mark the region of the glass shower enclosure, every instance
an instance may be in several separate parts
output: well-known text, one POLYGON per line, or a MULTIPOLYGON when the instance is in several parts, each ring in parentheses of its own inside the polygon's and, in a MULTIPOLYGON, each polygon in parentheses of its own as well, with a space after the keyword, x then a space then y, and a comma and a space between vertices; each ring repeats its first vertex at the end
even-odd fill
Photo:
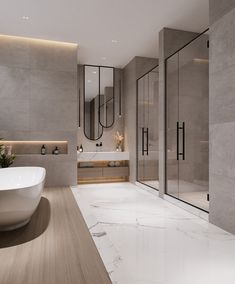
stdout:
POLYGON ((157 66, 146 74, 137 80, 137 181, 152 188, 157 189, 159 188, 159 180, 158 165, 159 161, 158 142, 158 91, 159 83, 158 85, 159 75, 158 66, 157 66))
POLYGON ((207 31, 192 41, 183 48, 165 60, 166 74, 166 188, 166 193, 174 197, 201 209, 205 211, 209 211, 209 197, 208 190, 209 168, 209 147, 208 143, 209 137, 209 44, 207 31))

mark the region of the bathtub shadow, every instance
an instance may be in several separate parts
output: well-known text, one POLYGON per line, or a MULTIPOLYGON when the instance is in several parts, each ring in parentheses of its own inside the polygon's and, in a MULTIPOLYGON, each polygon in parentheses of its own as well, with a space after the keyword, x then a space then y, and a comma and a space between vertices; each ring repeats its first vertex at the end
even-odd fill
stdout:
POLYGON ((29 223, 23 227, 12 231, 0 232, 0 248, 5 248, 15 246, 31 241, 36 238, 43 234, 47 228, 48 227, 51 213, 49 200, 44 197, 42 197, 38 206, 29 223))

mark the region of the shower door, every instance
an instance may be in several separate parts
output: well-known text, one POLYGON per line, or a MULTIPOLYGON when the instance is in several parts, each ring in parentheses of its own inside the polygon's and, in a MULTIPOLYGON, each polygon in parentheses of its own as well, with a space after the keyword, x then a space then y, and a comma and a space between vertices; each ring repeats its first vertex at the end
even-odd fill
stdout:
POLYGON ((208 147, 209 127, 209 71, 208 36, 203 34, 171 57, 166 60, 166 81, 167 113, 167 171, 167 194, 168 194, 194 206, 207 211, 209 210, 208 193, 209 159, 208 147))
POLYGON ((137 135, 138 139, 137 148, 137 180, 142 183, 155 189, 158 189, 159 185, 158 178, 158 160, 159 162, 158 153, 158 66, 152 70, 139 79, 137 81, 138 114, 137 117, 137 135))

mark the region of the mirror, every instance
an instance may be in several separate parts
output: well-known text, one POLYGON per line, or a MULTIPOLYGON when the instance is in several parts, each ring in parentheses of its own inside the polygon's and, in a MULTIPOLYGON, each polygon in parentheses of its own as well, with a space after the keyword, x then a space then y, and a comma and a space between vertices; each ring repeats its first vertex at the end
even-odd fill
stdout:
POLYGON ((99 121, 99 84, 100 86, 99 79, 99 67, 97 66, 84 65, 84 72, 83 76, 84 84, 84 133, 87 138, 91 140, 97 140, 102 136, 103 132, 103 128, 99 121))
POLYGON ((91 140, 96 140, 100 139, 103 133, 103 128, 108 128, 113 126, 115 119, 115 94, 114 90, 115 74, 113 67, 100 66, 90 65, 84 65, 83 82, 84 80, 84 133, 87 138, 91 140))
POLYGON ((100 67, 100 82, 99 103, 100 107, 99 114, 99 121, 101 125, 105 128, 107 128, 111 127, 114 123, 115 108, 114 93, 114 80, 115 82, 114 73, 114 68, 110 67, 100 67))

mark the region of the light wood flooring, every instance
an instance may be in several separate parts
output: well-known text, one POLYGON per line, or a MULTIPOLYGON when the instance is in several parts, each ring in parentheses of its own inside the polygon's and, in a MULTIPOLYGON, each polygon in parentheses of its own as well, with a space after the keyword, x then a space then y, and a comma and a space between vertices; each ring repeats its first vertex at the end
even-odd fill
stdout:
POLYGON ((46 188, 43 193, 43 196, 37 210, 28 225, 20 229, 10 232, 0 232, 0 283, 3 284, 93 284, 111 284, 110 279, 84 221, 80 211, 70 189, 65 187, 63 188, 46 188))

